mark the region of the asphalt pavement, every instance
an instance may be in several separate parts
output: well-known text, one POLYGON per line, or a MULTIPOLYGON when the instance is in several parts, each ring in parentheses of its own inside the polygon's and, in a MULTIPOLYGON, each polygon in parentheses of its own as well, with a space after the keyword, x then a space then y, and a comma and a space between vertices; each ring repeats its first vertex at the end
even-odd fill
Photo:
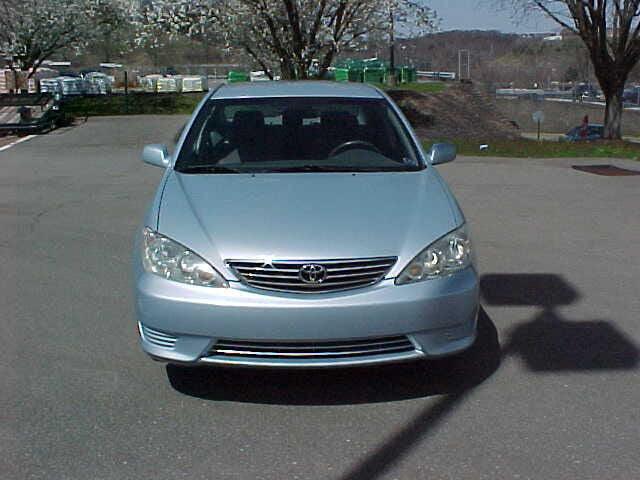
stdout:
POLYGON ((144 143, 170 142, 185 117, 93 118, 83 125, 36 137, 0 153, 0 478, 5 479, 475 479, 640 479, 640 176, 604 177, 573 170, 572 165, 606 163, 640 170, 640 162, 601 160, 462 159, 440 168, 459 198, 473 231, 482 274, 483 306, 480 341, 463 358, 380 368, 301 372, 230 369, 192 370, 165 367, 146 358, 138 348, 129 275, 132 236, 160 178, 161 170, 142 164, 138 156, 144 143))

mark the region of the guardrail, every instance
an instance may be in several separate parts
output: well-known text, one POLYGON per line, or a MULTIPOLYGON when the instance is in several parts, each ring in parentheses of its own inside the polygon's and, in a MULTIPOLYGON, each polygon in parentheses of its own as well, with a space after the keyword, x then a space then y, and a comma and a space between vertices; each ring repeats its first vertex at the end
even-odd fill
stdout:
POLYGON ((454 72, 427 71, 426 71, 417 71, 417 76, 423 78, 434 80, 453 81, 457 79, 457 74, 454 72))

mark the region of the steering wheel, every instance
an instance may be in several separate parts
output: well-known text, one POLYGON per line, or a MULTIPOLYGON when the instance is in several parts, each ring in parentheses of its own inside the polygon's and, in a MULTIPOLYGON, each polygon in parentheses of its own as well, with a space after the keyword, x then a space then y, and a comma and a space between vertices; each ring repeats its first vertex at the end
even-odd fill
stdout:
POLYGON ((330 158, 336 155, 342 151, 355 148, 362 148, 373 151, 382 155, 382 152, 373 144, 369 142, 361 140, 351 140, 353 141, 348 141, 341 144, 336 147, 329 153, 328 157, 330 158))

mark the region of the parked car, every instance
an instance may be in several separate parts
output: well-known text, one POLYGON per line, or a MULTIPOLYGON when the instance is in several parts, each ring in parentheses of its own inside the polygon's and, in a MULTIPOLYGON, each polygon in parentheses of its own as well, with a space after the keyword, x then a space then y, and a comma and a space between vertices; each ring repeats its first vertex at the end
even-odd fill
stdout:
POLYGON ((268 75, 263 71, 253 71, 249 73, 250 79, 250 81, 254 82, 259 81, 270 81, 270 79, 268 75))
POLYGON ((434 166, 455 159, 455 146, 438 143, 425 152, 402 112, 383 92, 369 85, 320 82, 258 82, 223 85, 208 95, 185 127, 172 156, 163 145, 146 145, 142 157, 145 162, 165 169, 154 199, 136 235, 133 265, 137 319, 142 349, 156 360, 197 365, 233 365, 283 367, 323 367, 365 365, 439 357, 462 352, 476 341, 479 284, 468 227, 456 200, 434 166))
POLYGON ((597 124, 589 124, 586 128, 582 126, 578 126, 573 128, 566 134, 564 138, 565 140, 574 142, 581 141, 594 141, 603 139, 604 135, 604 126, 597 124))
POLYGON ((624 92, 623 98, 625 102, 632 103, 630 104, 640 105, 640 86, 637 86, 626 89, 624 92))
POLYGON ((597 99, 599 95, 599 91, 591 85, 583 83, 575 86, 573 90, 574 97, 585 100, 593 99, 597 99))

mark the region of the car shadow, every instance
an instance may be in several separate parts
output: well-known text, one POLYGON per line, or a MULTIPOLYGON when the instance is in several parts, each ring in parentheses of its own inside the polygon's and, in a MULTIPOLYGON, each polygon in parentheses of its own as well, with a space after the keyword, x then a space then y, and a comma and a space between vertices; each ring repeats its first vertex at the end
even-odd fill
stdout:
POLYGON ((536 372, 577 372, 637 369, 639 361, 639 351, 633 342, 611 322, 601 320, 569 321, 558 312, 558 307, 573 304, 581 296, 562 276, 551 274, 491 274, 481 277, 483 303, 497 307, 538 307, 538 312, 528 321, 508 329, 501 349, 495 325, 483 309, 479 317, 479 336, 473 347, 462 356, 428 362, 374 368, 316 371, 245 370, 235 369, 190 369, 182 367, 168 366, 167 373, 172 386, 182 393, 206 399, 275 404, 333 405, 381 402, 439 395, 422 408, 398 430, 381 440, 380 444, 340 476, 340 480, 373 480, 382 477, 404 458, 474 393, 474 388, 492 375, 499 368, 501 357, 520 356, 526 369, 536 372))
MULTIPOLYGON (((514 355, 523 358, 525 367, 534 372, 577 372, 634 369, 638 367, 639 358, 637 346, 611 323, 603 320, 567 321, 556 311, 557 307, 574 303, 581 295, 560 276, 552 274, 492 274, 483 276, 481 280, 481 292, 485 304, 496 306, 514 306, 539 307, 540 311, 531 320, 516 326, 508 332, 502 346, 503 358, 514 355)), ((383 477, 429 435, 473 393, 472 384, 458 390, 454 390, 427 405, 397 431, 385 439, 370 453, 358 461, 344 475, 340 476, 340 480, 374 480, 383 477)))
POLYGON ((461 355, 436 360, 405 363, 385 366, 331 369, 255 369, 220 367, 191 367, 167 364, 166 371, 171 386, 183 394, 208 400, 287 405, 343 405, 384 402, 456 393, 467 390, 482 382, 496 371, 500 362, 500 347, 495 326, 482 309, 478 321, 478 338, 473 346, 461 355))
POLYGON ((523 359, 527 368, 535 372, 619 370, 638 368, 640 360, 640 353, 635 343, 616 327, 614 323, 601 319, 589 319, 577 321, 568 321, 558 312, 557 307, 571 304, 580 298, 579 293, 560 276, 552 274, 493 274, 484 276, 480 281, 484 304, 498 306, 533 306, 540 307, 540 311, 527 322, 517 325, 508 332, 503 349, 503 356, 517 356, 523 359))

